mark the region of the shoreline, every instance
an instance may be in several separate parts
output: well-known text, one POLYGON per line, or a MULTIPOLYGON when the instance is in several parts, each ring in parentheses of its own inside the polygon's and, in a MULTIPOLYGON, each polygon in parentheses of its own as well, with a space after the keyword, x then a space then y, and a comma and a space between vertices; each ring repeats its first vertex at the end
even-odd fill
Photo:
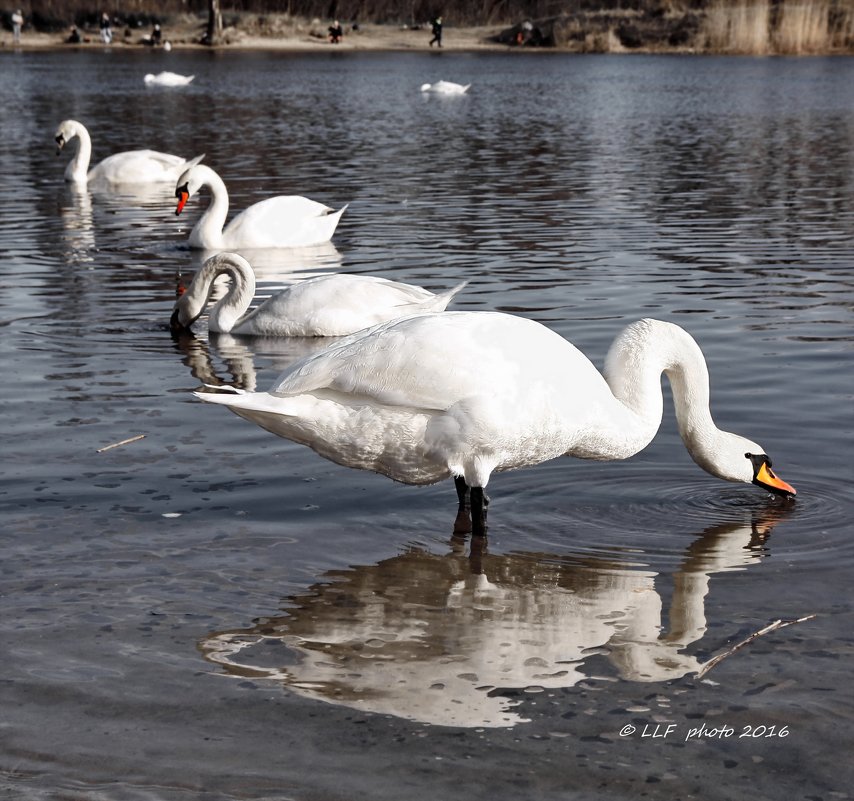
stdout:
POLYGON ((360 24, 356 30, 347 24, 341 43, 331 44, 327 36, 328 21, 298 19, 284 15, 247 15, 233 18, 236 23, 225 28, 220 42, 213 46, 202 43, 207 21, 186 14, 165 20, 162 25, 164 46, 153 46, 145 41, 151 29, 139 27, 132 29, 117 25, 111 44, 102 43, 97 29, 87 28, 81 31, 84 40, 73 44, 66 41, 69 31, 47 33, 24 29, 19 45, 14 43, 11 31, 0 30, 0 52, 106 48, 156 50, 183 50, 313 52, 332 51, 361 52, 469 52, 561 54, 713 55, 822 57, 854 54, 847 47, 820 49, 815 52, 774 52, 767 50, 756 52, 726 48, 718 49, 700 46, 694 41, 665 45, 649 42, 630 47, 624 46, 614 32, 589 34, 584 38, 560 45, 544 46, 517 45, 506 40, 507 32, 514 30, 506 25, 445 27, 442 48, 430 47, 431 30, 426 25, 411 27, 392 24, 360 24))
MULTIPOLYGON (((489 39, 502 31, 506 26, 445 28, 442 48, 428 46, 431 35, 428 28, 411 28, 389 25, 364 24, 354 31, 347 28, 341 43, 331 44, 325 36, 325 27, 317 21, 313 23, 296 23, 283 30, 262 33, 241 27, 225 28, 222 42, 212 46, 200 42, 204 25, 163 25, 164 39, 173 50, 262 50, 285 51, 360 51, 390 52, 422 50, 436 52, 506 51, 511 50, 532 52, 533 48, 519 48, 489 39)), ((134 30, 128 38, 121 30, 116 30, 111 44, 102 43, 97 30, 86 29, 80 32, 85 39, 78 43, 66 43, 68 32, 52 33, 24 31, 19 44, 15 44, 10 31, 0 31, 0 51, 111 48, 164 50, 163 46, 154 47, 142 41, 148 29, 134 30)), ((556 48, 536 48, 552 51, 556 48)))

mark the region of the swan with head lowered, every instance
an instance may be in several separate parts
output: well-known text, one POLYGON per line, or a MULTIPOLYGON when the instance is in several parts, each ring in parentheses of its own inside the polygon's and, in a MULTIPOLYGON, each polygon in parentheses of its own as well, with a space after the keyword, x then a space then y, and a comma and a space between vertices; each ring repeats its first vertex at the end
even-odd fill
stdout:
POLYGON ((256 203, 239 214, 224 228, 229 210, 229 200, 226 185, 215 171, 204 165, 197 164, 185 171, 177 180, 175 195, 178 199, 176 215, 180 214, 189 198, 207 185, 212 194, 211 203, 190 233, 189 245, 194 248, 213 250, 234 250, 248 248, 303 247, 329 242, 346 207, 335 212, 329 207, 301 196, 276 196, 256 203))
POLYGON ((194 75, 187 76, 169 71, 163 71, 156 74, 149 73, 145 75, 143 80, 146 86, 178 87, 189 85, 194 79, 194 75))
POLYGON ((417 313, 443 311, 465 282, 441 294, 434 294, 420 287, 371 276, 343 274, 325 275, 299 282, 264 301, 260 306, 248 311, 255 292, 255 278, 251 265, 238 254, 224 252, 209 258, 175 304, 171 320, 172 330, 188 329, 202 313, 212 292, 215 279, 225 273, 231 280, 227 293, 212 307, 209 316, 209 330, 216 333, 263 336, 314 337, 334 337, 347 335, 390 320, 417 313))
POLYGON ((68 143, 75 139, 79 142, 76 154, 67 165, 64 176, 67 182, 92 185, 118 185, 172 183, 189 167, 200 162, 204 155, 189 160, 173 155, 151 150, 135 150, 116 153, 89 169, 92 147, 90 135, 84 125, 74 120, 64 120, 58 127, 55 134, 58 156, 68 143))
POLYGON ((752 483, 775 493, 794 497, 795 489, 775 475, 764 449, 754 442, 716 427, 709 410, 709 376, 704 356, 694 339, 678 325, 649 319, 630 324, 617 337, 607 353, 604 376, 569 341, 537 322, 498 312, 447 312, 415 316, 387 323, 348 338, 287 368, 268 392, 196 393, 203 400, 220 404, 277 435, 307 445, 322 456, 345 466, 375 471, 407 484, 428 484, 454 476, 461 507, 469 497, 473 534, 486 533, 486 489, 491 473, 533 465, 563 455, 595 460, 622 460, 636 454, 651 442, 661 423, 663 408, 661 373, 670 379, 680 435, 694 461, 706 471, 727 481, 752 483))
POLYGON ((458 83, 441 80, 432 84, 428 83, 421 84, 421 92, 427 93, 451 95, 458 95, 465 94, 472 84, 462 85, 458 83))

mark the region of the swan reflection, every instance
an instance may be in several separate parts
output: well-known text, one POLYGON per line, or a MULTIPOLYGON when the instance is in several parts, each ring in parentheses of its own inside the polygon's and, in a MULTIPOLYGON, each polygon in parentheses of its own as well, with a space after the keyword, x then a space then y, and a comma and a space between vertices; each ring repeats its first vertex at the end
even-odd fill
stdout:
POLYGON ((297 361, 328 346, 334 339, 318 337, 244 337, 210 333, 208 341, 195 337, 191 331, 172 331, 172 337, 176 348, 182 355, 182 361, 190 370, 192 376, 207 386, 230 386, 251 391, 257 387, 257 361, 263 361, 265 368, 280 371, 297 361))
POLYGON ((90 253, 96 246, 93 217, 92 198, 87 188, 70 185, 64 188, 59 210, 63 233, 63 240, 67 249, 66 258, 72 263, 89 262, 93 260, 90 253))
POLYGON ((661 682, 699 671, 702 663, 686 649, 706 633, 705 602, 712 574, 747 568, 764 556, 764 542, 777 520, 769 516, 749 523, 725 523, 708 528, 691 544, 672 576, 661 575, 641 562, 643 554, 557 556, 541 553, 488 554, 475 548, 467 558, 458 538, 450 552, 439 556, 417 547, 374 565, 328 572, 304 594, 290 598, 284 615, 261 620, 251 628, 212 633, 199 644, 203 656, 235 676, 278 680, 300 695, 357 709, 434 724, 468 727, 505 727, 528 721, 508 691, 568 688, 592 674, 591 658, 606 658, 620 678, 640 682, 661 682), (673 582, 667 630, 663 625, 662 585, 673 582))
MULTIPOLYGON (((256 279, 260 282, 277 282, 289 284, 339 270, 343 262, 343 257, 333 243, 327 242, 311 246, 288 248, 237 248, 233 250, 252 264, 256 279)), ((191 262, 193 271, 200 269, 206 260, 222 250, 201 249, 193 251, 191 262)))

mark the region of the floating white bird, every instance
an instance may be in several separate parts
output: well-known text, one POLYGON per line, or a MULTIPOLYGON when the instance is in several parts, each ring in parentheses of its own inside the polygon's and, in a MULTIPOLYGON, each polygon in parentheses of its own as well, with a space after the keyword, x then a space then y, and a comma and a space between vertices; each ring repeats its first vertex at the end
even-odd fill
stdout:
POLYGON ((463 288, 465 282, 438 296, 418 286, 365 275, 330 274, 299 282, 266 300, 259 307, 247 312, 255 291, 255 277, 251 266, 242 256, 226 252, 211 257, 196 274, 187 290, 175 304, 171 322, 173 330, 187 329, 201 315, 212 292, 215 278, 223 274, 232 278, 228 291, 212 308, 209 317, 209 330, 213 332, 261 336, 316 337, 344 336, 387 321, 418 313, 443 311, 456 293, 463 288))
POLYGON ((144 83, 148 86, 163 86, 170 87, 185 86, 191 83, 194 79, 194 75, 186 76, 168 71, 164 71, 157 74, 153 74, 149 73, 144 76, 144 83))
POLYGON ((100 185, 173 183, 188 167, 198 164, 203 158, 203 154, 191 160, 177 156, 150 150, 139 150, 120 152, 108 157, 89 170, 89 164, 91 156, 91 138, 85 126, 74 120, 64 120, 58 127, 55 134, 58 156, 66 144, 76 138, 80 141, 77 152, 65 169, 65 181, 81 184, 100 185))
POLYGON ((473 533, 485 533, 486 501, 484 490, 493 472, 529 466, 563 455, 596 460, 624 460, 648 446, 661 424, 663 402, 660 376, 663 371, 671 382, 679 431, 692 458, 701 468, 725 480, 752 483, 782 495, 795 496, 795 489, 775 476, 762 446, 716 427, 709 411, 709 378, 705 359, 695 340, 678 325, 647 319, 629 325, 618 335, 607 354, 604 378, 577 348, 547 327, 525 318, 495 312, 448 312, 403 318, 355 335, 289 367, 267 392, 224 394, 196 393, 202 400, 222 404, 273 433, 309 446, 325 458, 349 467, 375 471, 407 484, 430 484, 454 475, 461 506, 469 489, 473 533))
POLYGON ((465 94, 472 84, 462 85, 457 83, 441 80, 433 84, 427 83, 422 84, 421 91, 425 92, 441 94, 465 94))
POLYGON ((347 205, 335 212, 329 207, 301 196, 276 196, 256 203, 239 214, 223 229, 229 209, 229 199, 225 184, 215 171, 204 165, 196 164, 182 174, 177 181, 175 195, 179 200, 175 215, 180 214, 189 198, 205 186, 210 188, 212 195, 211 203, 190 233, 189 242, 190 247, 213 250, 253 248, 302 247, 319 244, 330 240, 347 205))

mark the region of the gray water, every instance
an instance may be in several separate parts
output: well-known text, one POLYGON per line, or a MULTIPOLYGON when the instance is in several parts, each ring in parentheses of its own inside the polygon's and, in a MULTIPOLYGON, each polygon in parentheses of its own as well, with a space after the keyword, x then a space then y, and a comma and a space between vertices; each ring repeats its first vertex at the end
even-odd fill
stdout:
POLYGON ((0 788, 15 799, 291 799, 329 801, 367 799, 851 798, 852 693, 853 429, 851 364, 854 232, 854 60, 412 54, 88 53, 0 53, 0 188, 2 427, 2 737, 0 788), (457 498, 450 483, 418 489, 340 467, 191 396, 202 382, 266 388, 284 366, 319 343, 208 337, 203 320, 194 337, 172 338, 167 325, 176 289, 201 263, 184 241, 206 200, 195 197, 177 219, 171 193, 137 196, 73 191, 64 185, 52 133, 69 116, 91 129, 95 159, 138 146, 205 158, 227 183, 235 211, 270 194, 302 194, 347 211, 330 248, 257 256, 260 295, 321 271, 363 272, 440 289, 469 280, 452 309, 502 309, 538 320, 570 339, 600 367, 609 343, 625 324, 648 315, 678 323, 695 335, 709 362, 716 422, 760 442, 799 496, 788 504, 751 486, 721 483, 693 465, 678 437, 668 396, 663 429, 648 450, 623 463, 601 464, 565 459, 493 477, 487 550, 452 535, 457 498), (186 90, 146 90, 141 76, 164 69, 197 76, 186 90), (473 84, 465 97, 421 96, 419 84, 440 79, 473 84), (814 617, 751 639, 765 625, 814 617), (750 639, 701 676, 703 663, 750 639))

